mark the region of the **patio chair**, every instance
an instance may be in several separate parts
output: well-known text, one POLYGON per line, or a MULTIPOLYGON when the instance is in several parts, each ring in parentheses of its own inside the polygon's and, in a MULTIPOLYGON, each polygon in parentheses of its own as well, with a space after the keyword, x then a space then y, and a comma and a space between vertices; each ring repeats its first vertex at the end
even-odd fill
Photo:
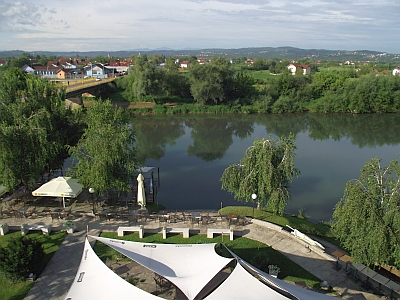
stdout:
POLYGON ((169 223, 176 223, 177 221, 177 217, 175 213, 171 213, 169 214, 168 215, 169 223))
POLYGON ((129 226, 134 225, 136 225, 137 221, 137 215, 130 214, 128 218, 128 224, 129 226))
POLYGON ((150 221, 156 221, 157 219, 157 215, 154 211, 154 213, 148 215, 149 222, 150 221))

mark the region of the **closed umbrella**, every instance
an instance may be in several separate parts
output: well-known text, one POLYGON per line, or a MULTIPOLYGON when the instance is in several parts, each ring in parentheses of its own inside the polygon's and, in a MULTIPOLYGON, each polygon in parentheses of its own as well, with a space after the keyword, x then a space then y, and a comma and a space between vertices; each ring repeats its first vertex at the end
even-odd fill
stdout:
POLYGON ((138 188, 137 201, 139 205, 140 205, 142 209, 146 206, 146 201, 144 185, 144 176, 140 173, 137 178, 138 184, 138 188))

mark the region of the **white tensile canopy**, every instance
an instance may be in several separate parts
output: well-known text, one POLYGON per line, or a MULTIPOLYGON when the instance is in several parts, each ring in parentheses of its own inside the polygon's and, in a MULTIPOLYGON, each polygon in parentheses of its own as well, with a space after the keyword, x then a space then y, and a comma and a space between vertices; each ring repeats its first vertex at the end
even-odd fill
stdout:
POLYGON ((65 298, 66 300, 83 299, 142 299, 147 300, 162 299, 162 298, 155 296, 140 289, 131 284, 120 277, 105 265, 93 250, 86 238, 83 254, 80 265, 74 280, 65 298))
MULTIPOLYGON (((227 249, 237 260, 239 264, 245 267, 255 273, 271 286, 272 286, 279 290, 283 291, 287 294, 290 294, 292 299, 309 300, 332 299, 332 297, 319 293, 302 288, 301 288, 289 283, 274 277, 256 268, 245 261, 228 249, 227 249)), ((247 275, 251 276, 255 279, 250 273, 246 271, 247 275)), ((270 299, 275 299, 274 297, 270 299)))
POLYGON ((229 299, 233 300, 252 299, 272 299, 277 300, 288 299, 288 298, 272 289, 266 285, 255 278, 238 263, 235 268, 226 280, 214 291, 208 296, 203 299, 212 300, 229 299))
POLYGON ((71 198, 75 198, 81 193, 83 186, 79 184, 78 180, 70 177, 65 177, 59 176, 61 177, 54 178, 37 189, 32 192, 32 196, 42 196, 59 197, 63 197, 63 205, 65 208, 64 198, 67 197, 71 198))
POLYGON ((146 244, 138 242, 131 242, 113 239, 97 237, 92 237, 111 247, 145 267, 158 274, 166 278, 182 291, 189 299, 194 299, 199 292, 208 284, 210 280, 232 261, 232 258, 225 258, 218 255, 215 251, 215 243, 205 244, 146 244))
MULTIPOLYGON (((91 237, 104 243, 149 269, 168 279, 190 299, 194 299, 198 294, 213 278, 223 267, 236 258, 237 264, 231 274, 213 291, 205 299, 209 300, 220 299, 263 299, 280 300, 287 299, 310 300, 331 299, 331 297, 315 292, 300 288, 263 272, 252 266, 230 251, 235 258, 225 258, 218 255, 214 250, 215 244, 151 244, 96 237, 91 237), (256 274, 258 278, 254 277, 251 273, 256 274)), ((97 256, 86 239, 81 263, 74 281, 70 288, 65 300, 83 299, 90 294, 90 298, 99 299, 161 299, 130 284, 110 270, 97 256)))
POLYGON ((5 193, 6 193, 7 190, 6 187, 1 184, 0 185, 0 196, 1 196, 5 193))

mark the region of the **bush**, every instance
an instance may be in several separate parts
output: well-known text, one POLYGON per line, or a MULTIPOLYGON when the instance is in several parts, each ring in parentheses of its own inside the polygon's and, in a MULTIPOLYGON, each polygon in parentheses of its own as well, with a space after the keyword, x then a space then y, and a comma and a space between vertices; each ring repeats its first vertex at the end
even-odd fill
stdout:
POLYGON ((0 270, 5 273, 19 278, 21 279, 27 277, 31 273, 38 274, 40 271, 40 265, 45 255, 42 246, 38 241, 30 239, 26 237, 20 237, 17 239, 10 240, 10 241, 6 247, 0 248, 0 270))
POLYGON ((269 272, 268 266, 271 264, 270 258, 264 253, 259 253, 261 254, 257 254, 254 258, 254 261, 251 263, 259 269, 267 273, 269 272))

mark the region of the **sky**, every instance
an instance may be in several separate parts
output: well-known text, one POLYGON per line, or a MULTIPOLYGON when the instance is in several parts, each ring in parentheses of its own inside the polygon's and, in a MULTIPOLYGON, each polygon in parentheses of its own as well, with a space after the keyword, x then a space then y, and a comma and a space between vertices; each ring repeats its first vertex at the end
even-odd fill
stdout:
POLYGON ((368 50, 400 54, 400 0, 394 0, 217 0, 213 1, 191 0, 33 0, 14 1, 0 0, 0 50, 49 51, 112 51, 142 49, 157 49, 161 48, 182 49, 191 48, 195 49, 218 48, 228 49, 254 47, 275 47, 288 46, 307 49, 348 50, 368 50))

